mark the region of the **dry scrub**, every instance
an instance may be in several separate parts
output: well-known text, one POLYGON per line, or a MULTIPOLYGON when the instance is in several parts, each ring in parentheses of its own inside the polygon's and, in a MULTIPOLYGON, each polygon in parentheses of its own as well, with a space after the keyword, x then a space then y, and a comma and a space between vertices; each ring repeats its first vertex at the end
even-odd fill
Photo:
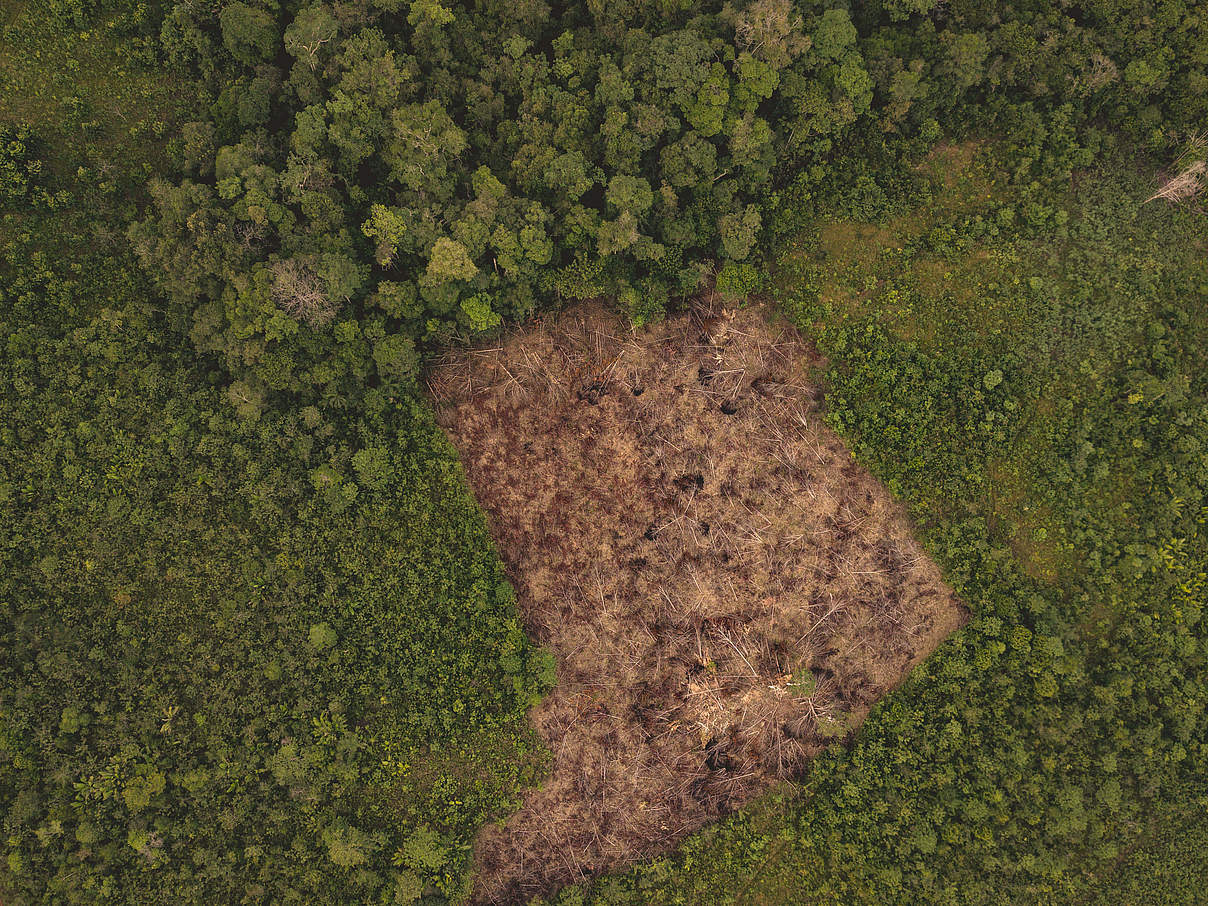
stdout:
POLYGON ((455 353, 431 372, 430 388, 492 528, 531 633, 557 656, 558 684, 533 716, 553 755, 551 776, 502 827, 489 827, 478 840, 477 901, 511 902, 651 855, 798 770, 826 744, 851 732, 876 701, 962 622, 965 613, 914 539, 900 509, 821 422, 812 351, 792 329, 772 326, 758 310, 698 312, 634 333, 600 308, 583 305, 547 322, 509 334, 499 347, 455 353))

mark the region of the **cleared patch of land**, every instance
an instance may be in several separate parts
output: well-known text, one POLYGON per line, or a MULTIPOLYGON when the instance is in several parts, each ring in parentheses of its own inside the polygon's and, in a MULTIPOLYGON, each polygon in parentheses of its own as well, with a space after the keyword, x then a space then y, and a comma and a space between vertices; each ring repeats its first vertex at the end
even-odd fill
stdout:
POLYGON ((813 350, 793 329, 772 323, 758 306, 732 311, 703 308, 635 333, 599 306, 582 306, 507 335, 498 346, 454 353, 432 371, 429 383, 442 423, 460 452, 471 484, 488 515, 527 627, 557 658, 558 684, 533 714, 536 727, 553 754, 550 777, 504 825, 487 828, 478 842, 476 900, 510 903, 652 855, 800 769, 812 755, 853 730, 874 704, 965 619, 965 612, 914 539, 899 507, 822 422, 813 350))

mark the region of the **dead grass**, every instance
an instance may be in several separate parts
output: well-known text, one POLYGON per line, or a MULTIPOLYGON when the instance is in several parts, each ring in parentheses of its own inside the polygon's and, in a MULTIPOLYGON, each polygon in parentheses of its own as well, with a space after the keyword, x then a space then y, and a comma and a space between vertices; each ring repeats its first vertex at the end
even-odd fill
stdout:
POLYGON ((533 713, 536 728, 552 752, 551 776, 504 825, 485 829, 477 844, 476 901, 510 903, 654 855, 721 813, 746 803, 858 724, 876 701, 965 620, 965 613, 912 536, 900 509, 821 422, 813 352, 793 330, 769 324, 761 310, 702 309, 635 334, 600 307, 588 305, 511 334, 495 347, 453 353, 429 375, 440 419, 461 453, 470 482, 488 515, 529 631, 558 658, 558 686, 533 713))

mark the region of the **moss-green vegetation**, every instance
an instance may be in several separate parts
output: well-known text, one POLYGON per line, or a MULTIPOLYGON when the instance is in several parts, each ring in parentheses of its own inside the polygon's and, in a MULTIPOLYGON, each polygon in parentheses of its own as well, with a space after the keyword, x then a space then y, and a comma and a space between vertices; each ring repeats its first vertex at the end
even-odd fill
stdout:
POLYGON ((12 390, 3 415, 3 632, 6 703, 0 717, 8 807, 7 882, 13 891, 85 901, 110 896, 125 902, 225 902, 266 890, 305 893, 307 902, 338 902, 413 875, 453 894, 465 875, 468 837, 483 818, 515 804, 515 790, 534 779, 522 712, 533 701, 535 658, 515 620, 512 595, 451 451, 423 410, 404 398, 377 413, 334 425, 306 414, 239 419, 209 366, 182 356, 163 326, 136 301, 111 297, 96 316, 75 317, 73 300, 82 287, 52 270, 31 274, 8 260, 3 337, 8 352, 3 381, 12 390))
POLYGON ((1208 892, 1203 885, 1208 868, 1208 801, 1202 798, 1160 811, 1155 816, 1151 834, 1112 865, 1093 884, 1093 892, 1077 901, 1082 906, 1113 906, 1126 903, 1143 903, 1155 906, 1198 906, 1208 901, 1208 892))
MULTIPOLYGON (((60 208, 70 196, 84 221, 99 207, 122 210, 126 221, 135 214, 128 202, 144 194, 147 177, 167 163, 164 153, 170 124, 192 105, 188 85, 156 65, 158 20, 154 5, 125 3, 118 0, 26 0, 8 5, 0 21, 0 123, 23 126, 30 133, 47 174, 58 178, 58 191, 71 193, 56 199, 60 208)), ((53 241, 53 231, 48 231, 43 241, 53 241)))
MULTIPOLYGON (((703 835, 669 860, 593 887, 587 902, 699 903, 1078 902, 1139 836, 1149 836, 1151 814, 1204 794, 1206 665, 1202 618, 1208 557, 1204 503, 1208 489, 1208 390, 1203 371, 1208 295, 1202 216, 1142 203, 1147 193, 1131 162, 1114 157, 1080 173, 1074 188, 1003 186, 1001 148, 987 146, 954 179, 928 181, 894 198, 881 222, 844 221, 843 187, 835 187, 837 213, 786 243, 774 289, 829 359, 829 416, 861 456, 907 501, 952 583, 974 610, 976 619, 871 716, 853 747, 820 758, 798 792, 703 835), (962 185, 1000 187, 971 203, 962 185)), ((1166 877, 1123 866, 1120 885, 1143 901, 1195 902, 1188 879, 1208 863, 1171 828, 1138 851, 1137 861, 1170 866, 1166 877)))
POLYGON ((1208 116, 1208 20, 1196 3, 1034 4, 886 0, 874 3, 517 3, 23 0, 0 11, 0 649, 0 899, 7 903, 441 902, 465 892, 474 827, 508 808, 540 768, 522 716, 553 672, 522 634, 484 524, 413 383, 420 353, 452 334, 478 332, 565 298, 609 292, 639 321, 716 276, 723 293, 771 290, 828 356, 832 424, 910 506, 929 546, 976 618, 873 714, 852 746, 821 758, 804 781, 636 872, 563 894, 562 902, 936 903, 1184 901, 1199 895, 1198 820, 1208 757, 1205 627, 1208 515, 1208 220, 1190 208, 1142 202, 1208 116))
MULTIPOLYGON (((53 61, 110 53, 30 10, 7 54, 28 53, 45 37, 41 54, 21 57, 29 97, 7 94, 3 138, 0 321, 4 404, 0 414, 0 785, 4 832, 0 896, 5 902, 349 902, 387 891, 401 903, 426 891, 454 896, 467 883, 469 838, 484 819, 515 807, 519 788, 533 784, 542 759, 523 717, 549 668, 516 623, 513 597, 453 452, 414 394, 400 394, 357 412, 273 411, 187 346, 121 239, 146 162, 156 156, 139 133, 57 119, 53 61)), ((119 91, 118 112, 155 115, 119 91)), ((100 103, 99 86, 69 82, 100 103)), ((124 32, 99 30, 101 40, 124 41, 124 32)))

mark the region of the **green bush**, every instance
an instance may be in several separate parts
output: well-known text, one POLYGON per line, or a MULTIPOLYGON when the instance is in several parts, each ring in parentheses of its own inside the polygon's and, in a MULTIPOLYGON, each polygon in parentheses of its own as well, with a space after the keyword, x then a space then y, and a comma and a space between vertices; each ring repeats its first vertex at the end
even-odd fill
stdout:
POLYGON ((51 265, 38 247, 60 218, 0 250, 4 404, 0 413, 0 645, 0 812, 6 861, 0 880, 5 902, 229 903, 270 890, 290 901, 342 903, 390 895, 407 903, 420 882, 453 892, 466 884, 470 837, 482 821, 515 806, 518 787, 532 782, 538 754, 523 714, 549 682, 547 659, 523 635, 485 526, 449 446, 420 402, 406 395, 356 413, 277 410, 266 390, 232 407, 221 372, 183 349, 127 261, 75 244, 76 254, 51 265), (403 880, 394 879, 393 853, 439 831, 441 844, 426 848, 403 880))
MULTIPOLYGON (((779 293, 828 361, 828 418, 866 463, 905 500, 946 577, 973 611, 973 620, 873 711, 851 747, 820 755, 787 806, 770 803, 698 835, 667 861, 591 885, 590 903, 729 903, 759 889, 766 902, 1082 903, 1157 811, 1169 813, 1205 796, 1203 766, 1208 763, 1208 652, 1203 618, 1208 597, 1208 459, 1208 384, 1205 380, 1208 264, 1196 250, 1197 214, 1145 205, 1129 161, 1117 160, 1081 176, 1078 192, 1015 183, 971 210, 953 201, 957 188, 917 187, 888 249, 827 252, 809 234, 789 240, 775 278, 779 293), (986 214, 1008 202, 1020 207, 1041 198, 1065 215, 986 232, 986 214), (931 275, 938 260, 951 278, 936 286, 931 275), (1055 229, 1065 231, 1059 255, 1054 251, 1055 229)), ((1199 859, 1172 833, 1121 871, 1118 892, 1128 901, 1183 902, 1199 859)), ((1016 153, 999 145, 987 165, 1013 166, 1016 153)), ((832 208, 848 211, 841 193, 832 208)))

